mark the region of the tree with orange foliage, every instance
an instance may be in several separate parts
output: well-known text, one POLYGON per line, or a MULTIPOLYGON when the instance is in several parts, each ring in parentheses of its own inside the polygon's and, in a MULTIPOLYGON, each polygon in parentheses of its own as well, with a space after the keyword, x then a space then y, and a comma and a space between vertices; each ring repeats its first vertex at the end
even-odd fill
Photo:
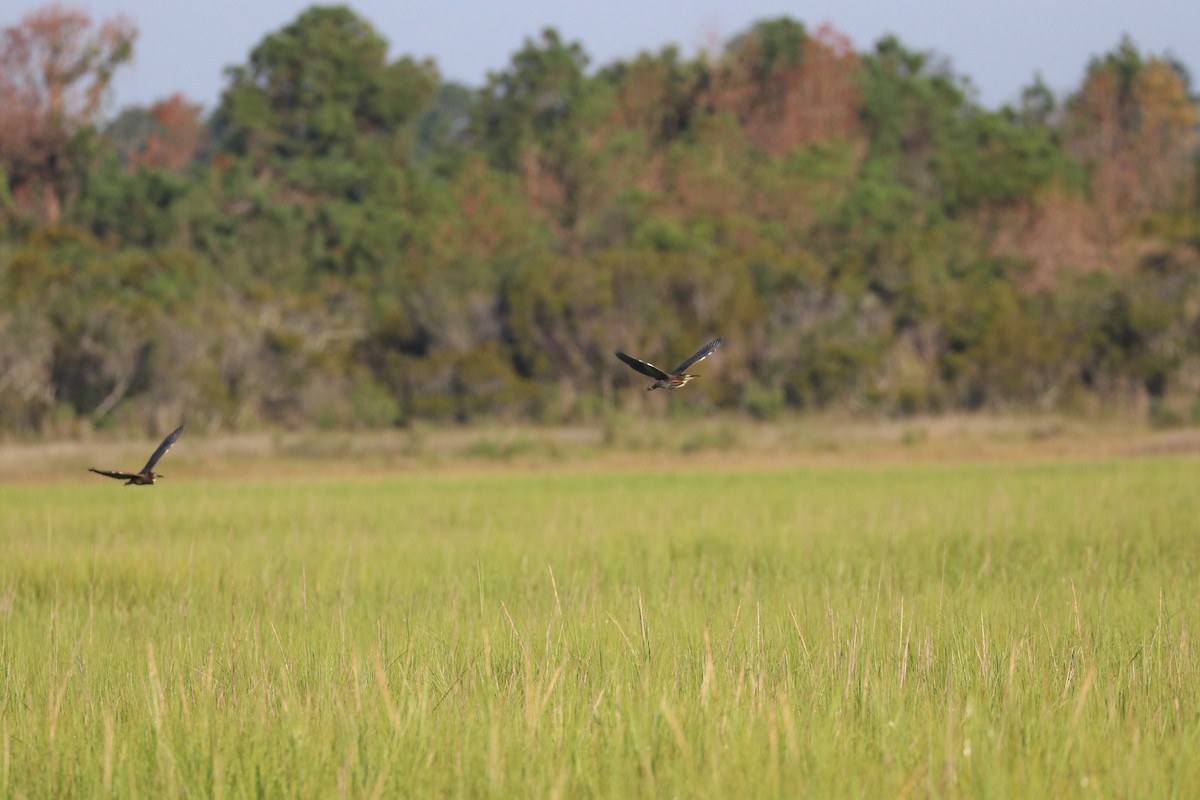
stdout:
POLYGON ((136 31, 132 23, 120 16, 96 26, 86 12, 53 4, 27 14, 18 24, 0 30, 0 161, 12 195, 20 206, 36 209, 45 222, 55 223, 61 215, 63 198, 70 192, 71 177, 78 164, 80 136, 92 130, 104 106, 115 70, 131 58, 136 31))
POLYGON ((202 124, 202 106, 188 101, 182 93, 176 93, 166 99, 156 102, 149 110, 149 115, 154 123, 154 128, 147 133, 140 149, 131 155, 131 162, 134 167, 143 165, 174 172, 184 169, 195 157, 201 142, 202 124))
POLYGON ((861 66, 848 37, 825 23, 813 35, 803 25, 788 18, 759 22, 750 31, 732 40, 717 70, 712 89, 713 107, 733 111, 750 140, 771 156, 781 156, 796 147, 833 139, 846 139, 861 133, 859 110, 862 101, 859 88, 861 66))
POLYGON ((1155 56, 1145 60, 1129 40, 1124 40, 1116 51, 1092 62, 1083 86, 1069 103, 1066 130, 1068 151, 1082 162, 1090 177, 1089 197, 1105 244, 1109 247, 1121 239, 1126 227, 1148 214, 1169 207, 1187 195, 1192 177, 1191 165, 1197 146, 1197 109, 1189 97, 1185 81, 1169 63, 1155 56))

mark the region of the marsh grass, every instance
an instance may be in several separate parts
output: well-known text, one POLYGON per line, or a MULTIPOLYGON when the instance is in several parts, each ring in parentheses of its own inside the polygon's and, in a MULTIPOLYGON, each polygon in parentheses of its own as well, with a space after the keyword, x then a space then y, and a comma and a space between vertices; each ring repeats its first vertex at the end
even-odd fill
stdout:
POLYGON ((397 797, 1196 796, 1200 791, 1200 665, 1192 639, 1199 611, 1200 503, 1195 458, 1155 457, 1131 460, 765 468, 743 465, 529 472, 232 480, 177 480, 146 491, 84 482, 0 487, 0 797, 397 797))

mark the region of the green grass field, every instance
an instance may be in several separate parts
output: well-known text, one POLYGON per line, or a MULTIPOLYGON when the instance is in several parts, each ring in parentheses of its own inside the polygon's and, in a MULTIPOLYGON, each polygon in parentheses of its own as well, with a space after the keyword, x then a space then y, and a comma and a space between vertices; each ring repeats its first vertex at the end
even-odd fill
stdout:
POLYGON ((145 490, 89 479, 0 485, 0 796, 7 797, 927 797, 1194 797, 1200 795, 1200 663, 1192 637, 1200 624, 1200 461, 1183 456, 766 467, 736 456, 694 467, 680 457, 648 467, 590 466, 376 473, 353 480, 291 475, 238 480, 188 476, 175 454, 171 480, 145 490))

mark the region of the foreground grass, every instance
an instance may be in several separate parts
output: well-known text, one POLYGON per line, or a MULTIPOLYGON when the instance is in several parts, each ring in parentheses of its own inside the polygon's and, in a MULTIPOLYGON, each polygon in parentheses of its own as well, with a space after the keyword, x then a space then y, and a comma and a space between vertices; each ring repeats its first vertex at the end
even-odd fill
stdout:
POLYGON ((1200 792, 1200 666, 1190 637, 1200 615, 1200 494, 1194 457, 1116 461, 763 469, 750 466, 538 473, 172 482, 147 490, 92 483, 0 487, 0 795, 16 797, 473 796, 757 797, 834 796, 1197 796, 1200 792))

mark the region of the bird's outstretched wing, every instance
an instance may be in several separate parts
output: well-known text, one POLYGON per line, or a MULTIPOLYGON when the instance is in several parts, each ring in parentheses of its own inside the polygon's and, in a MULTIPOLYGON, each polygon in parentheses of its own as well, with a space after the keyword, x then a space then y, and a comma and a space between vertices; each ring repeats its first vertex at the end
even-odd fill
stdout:
POLYGON ((144 467, 142 473, 150 472, 157 463, 169 450, 181 435, 184 426, 181 425, 166 437, 152 455, 144 467))
POLYGON ((706 358, 722 344, 722 338, 718 337, 701 347, 696 353, 676 367, 674 374, 682 373, 690 367, 706 358))
POLYGON ((89 468, 89 471, 108 477, 121 480, 129 480, 138 477, 133 473, 117 471, 102 470, 93 468, 89 468))
POLYGON ((649 377, 661 380, 666 380, 671 376, 656 366, 640 360, 620 351, 616 351, 615 355, 626 364, 638 372, 649 377))

